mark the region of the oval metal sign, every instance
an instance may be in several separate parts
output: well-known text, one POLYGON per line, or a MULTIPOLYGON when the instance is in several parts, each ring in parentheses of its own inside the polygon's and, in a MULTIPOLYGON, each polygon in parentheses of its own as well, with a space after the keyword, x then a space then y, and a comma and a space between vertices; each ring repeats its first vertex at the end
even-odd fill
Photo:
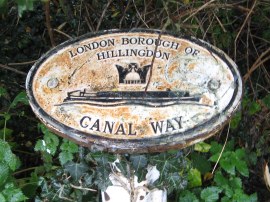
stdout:
POLYGON ((228 121, 236 109, 241 99, 242 93, 242 80, 235 64, 226 54, 205 42, 197 39, 164 33, 157 30, 134 30, 128 31, 114 30, 105 32, 83 36, 66 42, 56 47, 40 58, 32 68, 28 75, 26 85, 31 106, 38 117, 57 134, 75 141, 82 145, 114 152, 154 152, 183 147, 196 143, 214 134, 228 121))

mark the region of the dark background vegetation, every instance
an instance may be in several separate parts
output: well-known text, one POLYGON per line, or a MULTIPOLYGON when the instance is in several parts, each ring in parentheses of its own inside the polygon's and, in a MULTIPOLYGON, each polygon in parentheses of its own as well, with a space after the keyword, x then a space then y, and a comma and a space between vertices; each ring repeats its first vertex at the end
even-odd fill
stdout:
MULTIPOLYGON (((44 184, 39 179, 45 179, 48 187, 52 185, 58 186, 56 182, 68 169, 58 162, 60 152, 66 151, 57 141, 51 140, 56 147, 56 154, 48 157, 41 148, 37 148, 36 144, 48 131, 39 126, 39 121, 34 115, 22 94, 19 101, 12 106, 11 104, 16 96, 25 91, 25 81, 27 73, 36 60, 43 54, 55 46, 69 39, 91 32, 112 29, 151 28, 180 33, 196 37, 204 40, 223 50, 236 62, 243 77, 244 85, 244 93, 242 107, 231 122, 228 141, 234 141, 234 148, 243 149, 249 154, 255 155, 255 163, 249 165, 249 173, 248 177, 241 176, 244 192, 249 195, 256 192, 258 201, 266 201, 270 199, 270 194, 266 187, 264 178, 265 166, 270 159, 270 73, 269 69, 270 63, 270 0, 203 0, 107 0, 77 0, 25 1, 21 0, 13 1, 1 0, 0 33, 0 138, 8 144, 15 155, 21 160, 14 171, 10 168, 9 174, 12 182, 19 189, 23 190, 23 194, 31 200, 49 200, 49 195, 44 194, 44 184), (64 168, 62 173, 58 174, 54 171, 60 167, 64 168)), ((228 126, 222 131, 206 142, 217 141, 221 145, 225 145, 228 126)), ((88 153, 84 148, 75 148, 73 153, 68 150, 74 157, 80 159, 80 155, 88 153)), ((202 174, 202 184, 198 187, 205 188, 215 182, 202 174)), ((193 146, 182 151, 187 158, 194 159, 190 154, 195 150, 193 146)), ((179 194, 176 190, 169 198, 173 201, 179 201, 179 194)), ((90 195, 98 201, 97 193, 90 195)), ((208 154, 200 153, 205 159, 208 154)), ((2 196, 8 197, 6 191, 2 196)), ((91 186, 96 188, 98 183, 91 186)), ((63 201, 66 197, 59 198, 63 201)))

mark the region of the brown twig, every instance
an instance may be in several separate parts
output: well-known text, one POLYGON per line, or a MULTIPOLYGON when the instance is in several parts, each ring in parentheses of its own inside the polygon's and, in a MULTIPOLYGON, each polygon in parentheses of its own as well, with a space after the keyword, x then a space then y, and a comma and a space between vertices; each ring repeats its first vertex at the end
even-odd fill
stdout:
POLYGON ((26 65, 32 64, 36 62, 38 60, 34 60, 32 61, 23 62, 17 63, 8 63, 7 65, 11 66, 15 66, 26 65))
POLYGON ((81 23, 81 18, 82 14, 81 16, 82 12, 82 0, 81 0, 80 5, 80 14, 78 26, 77 31, 77 36, 79 36, 80 27, 81 23))
POLYGON ((119 28, 121 29, 123 21, 125 17, 126 13, 129 8, 129 7, 131 0, 128 0, 127 6, 126 6, 122 15, 122 17, 119 24, 119 28))
POLYGON ((105 15, 107 10, 112 2, 112 0, 109 0, 104 9, 103 10, 102 14, 99 20, 98 24, 96 28, 96 31, 98 31, 102 21, 105 15))
MULTIPOLYGON (((250 13, 250 9, 244 7, 239 5, 229 4, 217 4, 213 3, 215 4, 211 4, 204 8, 204 9, 219 8, 226 9, 224 8, 232 9, 236 9, 240 11, 248 13, 249 11, 250 13)), ((191 14, 192 13, 193 13, 198 9, 196 8, 193 8, 189 9, 179 13, 178 15, 172 17, 172 19, 174 22, 179 20, 184 17, 191 14)))
POLYGON ((252 13, 252 12, 254 9, 257 2, 257 0, 255 0, 252 6, 252 7, 246 17, 243 24, 242 25, 238 33, 237 34, 237 35, 234 41, 234 59, 236 59, 236 45, 238 38, 240 35, 247 22, 249 18, 252 13))
POLYGON ((45 7, 46 24, 46 25, 48 32, 51 44, 54 48, 55 44, 55 43, 52 30, 50 20, 50 0, 46 1, 44 5, 45 7))
POLYGON ((269 48, 261 54, 259 58, 257 58, 257 59, 249 69, 247 73, 245 74, 243 78, 245 82, 246 82, 246 81, 255 70, 264 63, 270 59, 270 55, 262 60, 262 58, 266 55, 270 53, 270 48, 269 48))
POLYGON ((18 74, 20 74, 26 76, 27 74, 26 73, 13 68, 6 65, 0 64, 0 67, 7 70, 12 71, 18 74))
POLYGON ((53 29, 53 31, 57 32, 65 36, 70 39, 71 39, 74 38, 69 35, 63 32, 58 29, 53 29))
POLYGON ((134 0, 133 1, 134 7, 139 17, 146 27, 149 28, 149 27, 145 21, 142 17, 138 10, 134 0))
POLYGON ((94 32, 93 23, 92 25, 90 14, 88 10, 88 8, 86 4, 84 4, 85 8, 85 9, 87 16, 85 16, 85 20, 90 31, 93 32, 94 32))
POLYGON ((217 0, 212 0, 206 3, 202 6, 199 8, 194 11, 196 12, 194 12, 183 21, 183 23, 184 23, 199 12, 200 11, 204 9, 209 6, 209 5, 215 1, 217 0))

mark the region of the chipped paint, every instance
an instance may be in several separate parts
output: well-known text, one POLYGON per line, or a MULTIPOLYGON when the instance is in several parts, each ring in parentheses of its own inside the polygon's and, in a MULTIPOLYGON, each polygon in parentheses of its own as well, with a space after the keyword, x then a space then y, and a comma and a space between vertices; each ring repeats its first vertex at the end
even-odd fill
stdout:
POLYGON ((138 30, 124 31, 114 30, 80 37, 66 42, 48 52, 33 66, 28 75, 26 85, 31 106, 38 117, 57 134, 75 141, 82 145, 95 149, 116 152, 153 152, 165 150, 172 148, 181 148, 202 140, 216 133, 230 118, 239 104, 242 94, 242 80, 234 62, 223 52, 201 40, 164 33, 159 38, 159 30, 138 30), (150 74, 153 55, 155 55, 151 78, 150 74), (159 44, 155 54, 155 44, 159 44))

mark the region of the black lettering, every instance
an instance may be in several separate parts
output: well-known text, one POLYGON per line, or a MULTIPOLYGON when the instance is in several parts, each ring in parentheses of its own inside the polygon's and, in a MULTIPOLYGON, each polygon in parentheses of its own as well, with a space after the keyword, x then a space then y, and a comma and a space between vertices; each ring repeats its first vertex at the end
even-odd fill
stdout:
POLYGON ((71 58, 75 57, 77 54, 76 52, 74 55, 72 51, 69 51, 71 58))
POLYGON ((121 123, 118 127, 115 133, 117 135, 120 133, 122 133, 122 135, 126 135, 123 124, 121 123))
POLYGON ((126 45, 129 44, 129 39, 127 38, 122 38, 122 45, 126 45))
POLYGON ((127 124, 129 125, 129 131, 128 135, 136 135, 137 132, 135 131, 136 132, 132 133, 132 123, 127 124))
POLYGON ((77 53, 81 54, 84 53, 85 49, 82 47, 78 47, 77 49, 77 53))
POLYGON ((169 47, 170 46, 170 42, 168 41, 163 41, 162 46, 165 47, 169 47))
POLYGON ((164 52, 163 55, 162 59, 164 59, 165 56, 166 60, 168 60, 170 56, 170 53, 164 52))
POLYGON ((108 46, 112 46, 110 45, 114 46, 115 45, 115 41, 114 40, 116 39, 108 39, 107 44, 108 42, 108 46))
POLYGON ((130 39, 129 40, 130 44, 136 44, 137 43, 137 39, 136 38, 132 38, 130 39))
POLYGON ((160 49, 158 52, 157 50, 155 54, 156 58, 160 58, 161 56, 162 55, 160 49))
POLYGON ((151 125, 154 132, 156 134, 158 131, 158 129, 160 133, 162 133, 163 125, 163 121, 159 121, 161 122, 151 122, 151 125))
POLYGON ((94 129, 95 127, 96 129, 95 130, 98 131, 100 131, 99 128, 100 128, 99 125, 99 119, 97 119, 90 129, 90 130, 94 130, 94 129))
POLYGON ((146 56, 149 57, 153 56, 153 51, 151 50, 147 50, 146 56))
POLYGON ((87 44, 85 45, 84 46, 85 52, 88 52, 86 51, 91 50, 91 44, 87 44))
POLYGON ((145 42, 145 38, 139 37, 138 40, 138 44, 141 45, 145 45, 144 40, 145 42))
POLYGON ((196 49, 195 49, 193 53, 191 54, 194 56, 198 55, 198 54, 200 51, 196 49))
POLYGON ((198 54, 200 51, 191 47, 187 47, 185 50, 186 55, 187 54, 191 54, 193 56, 199 55, 198 54))
POLYGON ((173 130, 171 131, 175 130, 175 128, 169 119, 167 121, 166 132, 167 132, 171 129, 173 130))
POLYGON ((111 122, 111 124, 109 121, 105 121, 105 124, 103 132, 107 133, 106 132, 107 127, 109 132, 111 135, 112 133, 115 122, 111 122))
POLYGON ((87 116, 85 116, 80 120, 80 125, 82 128, 87 128, 88 127, 88 124, 87 124, 87 118, 89 121, 91 121, 91 118, 87 116), (84 122, 84 121, 86 121, 84 122), (86 122, 86 123, 85 122, 86 122))
POLYGON ((105 53, 106 52, 99 52, 101 53, 97 53, 98 60, 102 60, 108 58, 104 56, 106 56, 105 53))
MULTIPOLYGON (((138 49, 131 49, 130 51, 130 55, 128 56, 137 56, 138 49)), ((127 48, 127 50, 128 50, 128 49, 127 48)))
POLYGON ((141 57, 145 56, 145 50, 143 49, 138 51, 138 55, 141 57))
POLYGON ((182 117, 183 116, 177 117, 173 118, 173 120, 175 120, 178 124, 178 129, 181 129, 182 127, 181 121, 182 117))
POLYGON ((107 41, 105 40, 103 40, 99 42, 99 45, 102 47, 106 47, 107 45, 107 41))
POLYGON ((177 50, 179 46, 179 43, 172 42, 171 45, 171 47, 169 48, 177 50))
POLYGON ((148 45, 152 45, 154 42, 155 41, 151 38, 148 38, 146 41, 147 46, 148 45))
POLYGON ((99 46, 100 45, 96 42, 93 42, 92 45, 93 50, 98 48, 99 46))

